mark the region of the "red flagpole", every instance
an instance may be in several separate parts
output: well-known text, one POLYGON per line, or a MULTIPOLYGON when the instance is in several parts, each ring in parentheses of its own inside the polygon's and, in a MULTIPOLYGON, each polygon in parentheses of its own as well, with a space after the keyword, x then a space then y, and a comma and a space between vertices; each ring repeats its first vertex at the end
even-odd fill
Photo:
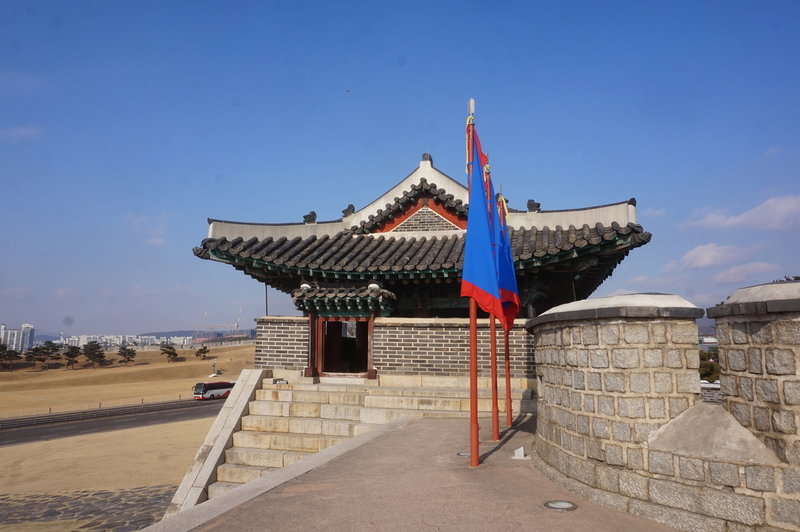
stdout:
POLYGON ((469 377, 470 391, 470 467, 478 467, 480 463, 479 428, 478 422, 477 371, 477 304, 474 298, 470 298, 470 373, 469 377))
POLYGON ((511 389, 510 362, 510 358, 509 337, 510 331, 504 329, 504 351, 505 373, 506 401, 507 424, 509 428, 513 425, 512 406, 511 389))
POLYGON ((491 377, 491 391, 492 413, 492 441, 500 441, 499 424, 498 389, 497 349, 495 316, 490 314, 490 355, 491 377))

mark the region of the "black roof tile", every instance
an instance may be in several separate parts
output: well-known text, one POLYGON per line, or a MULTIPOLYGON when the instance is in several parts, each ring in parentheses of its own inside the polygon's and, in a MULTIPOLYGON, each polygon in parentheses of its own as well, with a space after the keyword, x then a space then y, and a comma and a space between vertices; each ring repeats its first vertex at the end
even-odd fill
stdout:
MULTIPOLYGON (((296 273, 311 277, 324 274, 333 277, 355 274, 377 277, 407 274, 426 276, 442 270, 460 270, 463 258, 464 233, 433 236, 395 236, 358 234, 351 230, 331 236, 325 235, 319 238, 315 236, 258 240, 254 238, 244 241, 240 237, 229 241, 225 238, 204 240, 194 252, 198 257, 246 265, 241 268, 268 268, 278 272, 292 270, 296 273)), ((550 228, 509 228, 513 259, 519 272, 549 264, 568 262, 584 255, 598 253, 618 258, 602 261, 604 272, 596 272, 604 279, 629 250, 647 243, 652 237, 637 224, 620 225, 615 223, 608 226, 602 224, 550 228)))

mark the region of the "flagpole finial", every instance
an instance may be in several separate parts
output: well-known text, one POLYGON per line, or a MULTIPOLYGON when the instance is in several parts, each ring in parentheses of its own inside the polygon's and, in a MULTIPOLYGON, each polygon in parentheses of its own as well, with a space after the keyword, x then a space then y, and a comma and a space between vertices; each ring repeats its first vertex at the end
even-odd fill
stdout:
POLYGON ((468 101, 468 114, 471 116, 475 114, 475 99, 471 97, 468 101))

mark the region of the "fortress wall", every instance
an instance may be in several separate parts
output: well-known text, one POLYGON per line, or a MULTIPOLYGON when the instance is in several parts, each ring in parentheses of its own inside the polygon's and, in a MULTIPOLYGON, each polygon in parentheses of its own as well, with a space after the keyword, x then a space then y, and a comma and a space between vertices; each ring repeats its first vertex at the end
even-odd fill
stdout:
POLYGON ((726 409, 745 427, 768 446, 783 461, 800 466, 800 351, 800 299, 793 303, 783 299, 783 305, 777 305, 778 301, 754 301, 750 300, 722 304, 709 310, 709 317, 716 317, 722 373, 720 383, 726 409))
POLYGON ((675 296, 644 294, 582 301, 558 307, 528 322, 527 329, 533 334, 539 394, 537 407, 539 414, 532 455, 538 468, 559 484, 591 500, 686 530, 800 530, 800 472, 796 466, 782 461, 720 406, 700 403, 696 319, 704 312, 675 296))

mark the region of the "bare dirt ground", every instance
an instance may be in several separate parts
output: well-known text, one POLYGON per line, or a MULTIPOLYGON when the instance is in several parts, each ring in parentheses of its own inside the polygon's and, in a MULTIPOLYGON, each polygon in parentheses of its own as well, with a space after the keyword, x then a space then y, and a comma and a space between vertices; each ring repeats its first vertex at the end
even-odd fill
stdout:
MULTIPOLYGON (((0 448, 0 492, 13 494, 62 493, 66 491, 127 489, 134 487, 179 484, 214 419, 204 419, 31 443, 0 448)), ((28 409, 118 401, 136 402, 140 399, 169 395, 187 397, 194 382, 209 380, 212 361, 225 372, 217 380, 234 380, 243 368, 252 367, 254 356, 254 344, 212 350, 213 359, 196 360, 192 351, 178 352, 187 359, 182 362, 167 363, 160 351, 142 351, 137 354, 136 364, 126 367, 118 365, 89 369, 53 369, 45 371, 18 370, 0 373, 0 416, 28 409)))
POLYGON ((178 485, 188 469, 214 418, 205 418, 197 420, 92 434, 9 446, 0 448, 0 492, 8 494, 56 494, 75 491, 119 490, 154 485, 178 485))
POLYGON ((61 411, 76 410, 136 403, 184 399, 190 396, 192 386, 198 381, 219 380, 235 380, 242 369, 254 366, 254 344, 246 345, 212 349, 206 360, 197 359, 191 350, 178 350, 179 357, 184 361, 168 363, 160 351, 139 351, 134 361, 127 367, 116 362, 117 357, 111 352, 106 353, 107 359, 114 360, 113 364, 97 368, 80 367, 76 369, 55 368, 46 371, 21 368, 12 371, 0 371, 0 417, 14 417, 61 411), (222 373, 218 378, 208 378, 213 370, 213 363, 222 373))

